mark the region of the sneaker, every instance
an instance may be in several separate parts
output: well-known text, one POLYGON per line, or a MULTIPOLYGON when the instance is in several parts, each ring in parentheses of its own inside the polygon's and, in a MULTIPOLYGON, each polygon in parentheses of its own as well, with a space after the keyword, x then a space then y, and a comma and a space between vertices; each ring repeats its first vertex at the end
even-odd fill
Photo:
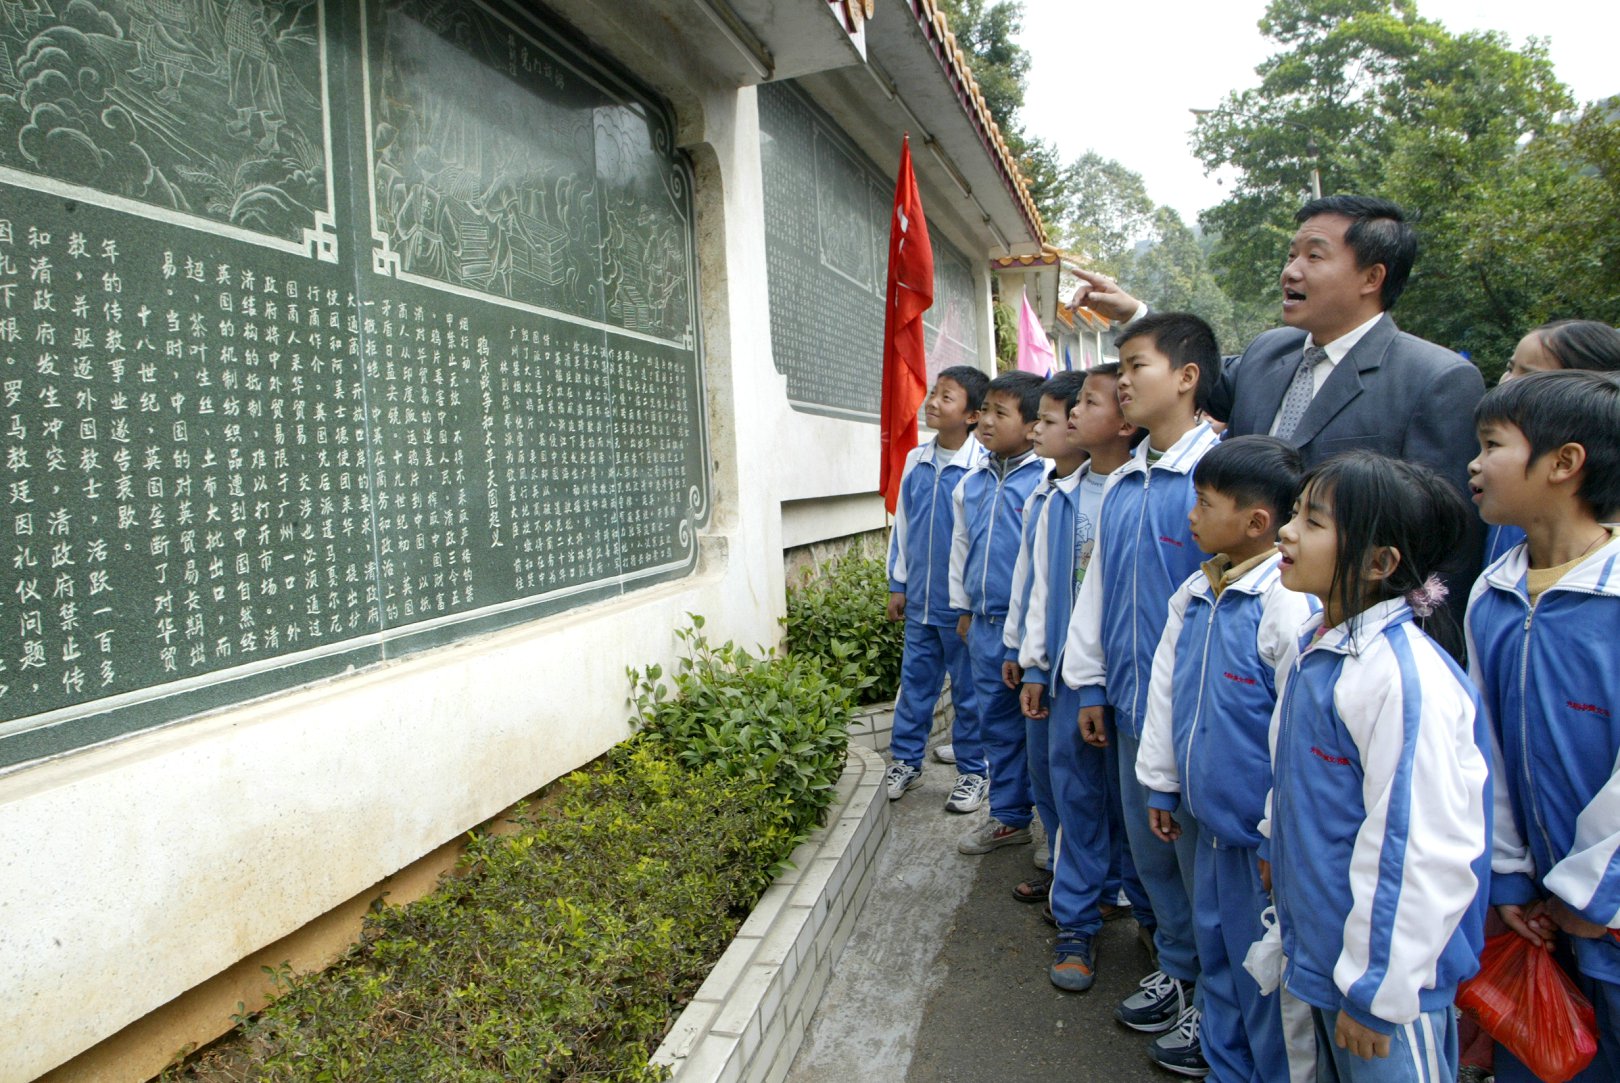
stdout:
POLYGON ((909 789, 921 783, 921 768, 900 762, 895 762, 890 765, 885 774, 884 779, 889 801, 898 800, 909 789))
POLYGON ((1115 1019, 1133 1029, 1148 1033, 1158 1033, 1172 1028, 1191 1003, 1192 983, 1179 981, 1160 970, 1156 970, 1140 981, 1138 990, 1123 1000, 1115 1009, 1115 1019))
POLYGON ((957 762, 953 744, 945 743, 935 746, 932 750, 932 754, 935 760, 940 763, 953 765, 957 762))
POLYGON ((1096 981, 1090 940, 1059 941, 1054 952, 1054 961, 1049 969, 1049 977, 1053 985, 1062 990, 1074 992, 1085 992, 1096 981))
MULTIPOLYGON (((964 814, 974 812, 983 805, 988 795, 989 779, 983 775, 963 773, 959 774, 951 792, 945 803, 946 811, 964 814)), ((1024 837, 1021 841, 1030 841, 1029 829, 1023 828, 1024 837)))
POLYGON ((1189 1006, 1181 1015, 1173 1029, 1149 1043, 1149 1056, 1159 1066, 1173 1072, 1193 1078, 1203 1078, 1209 1074, 1210 1068, 1201 1051, 1199 1029, 1201 1014, 1198 1008, 1189 1006))
POLYGON ((1009 826, 993 818, 987 818, 982 824, 961 836, 958 842, 958 851, 963 854, 974 855, 984 854, 1003 846, 1031 843, 1030 828, 1009 826))

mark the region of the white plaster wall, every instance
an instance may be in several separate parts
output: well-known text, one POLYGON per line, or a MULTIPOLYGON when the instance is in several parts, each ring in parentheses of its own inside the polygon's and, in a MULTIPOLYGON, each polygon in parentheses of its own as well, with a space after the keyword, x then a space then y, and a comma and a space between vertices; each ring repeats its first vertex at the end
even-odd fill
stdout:
POLYGON ((694 147, 714 506, 697 573, 687 579, 374 668, 0 776, 0 1083, 31 1080, 267 944, 274 942, 619 741, 628 733, 626 666, 670 661, 687 613, 704 613, 715 636, 750 643, 775 642, 784 599, 777 476, 757 467, 776 455, 775 412, 758 406, 783 397, 768 355, 756 120, 735 91, 687 89, 701 96, 703 144, 694 147))
POLYGON ((876 488, 879 428, 795 411, 771 362, 757 109, 752 89, 705 88, 697 78, 664 89, 683 107, 681 130, 693 156, 714 506, 697 573, 688 578, 0 776, 0 1083, 31 1080, 255 951, 279 939, 607 748, 628 734, 625 666, 670 661, 686 613, 703 613, 715 638, 774 643, 783 606, 783 501, 795 501, 794 545, 883 524, 876 488))

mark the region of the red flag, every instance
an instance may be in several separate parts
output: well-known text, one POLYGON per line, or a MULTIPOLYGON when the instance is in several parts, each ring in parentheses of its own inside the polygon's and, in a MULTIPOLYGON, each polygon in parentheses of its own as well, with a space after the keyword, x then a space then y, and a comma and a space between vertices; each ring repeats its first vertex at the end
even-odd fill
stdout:
POLYGON ((880 487, 889 514, 895 513, 906 455, 917 445, 917 415, 928 393, 922 315, 933 303, 934 277, 932 252, 906 135, 903 141, 891 224, 883 348, 880 487))

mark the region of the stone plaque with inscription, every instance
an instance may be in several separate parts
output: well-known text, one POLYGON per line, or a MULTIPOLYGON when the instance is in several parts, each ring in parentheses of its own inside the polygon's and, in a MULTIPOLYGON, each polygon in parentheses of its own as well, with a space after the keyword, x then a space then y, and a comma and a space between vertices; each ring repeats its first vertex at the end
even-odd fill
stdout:
POLYGON ((0 537, 0 769, 689 572, 709 501, 689 169, 672 147, 670 114, 629 76, 513 5, 434 0, 3 0, 0 9, 0 537))
MULTIPOLYGON (((800 410, 868 422, 878 421, 881 396, 883 310, 894 183, 854 146, 837 126, 789 82, 763 84, 758 90, 760 115, 772 349, 777 369, 787 377, 789 399, 800 410)), ((936 231, 930 235, 935 264, 935 300, 924 316, 929 381, 941 370, 956 364, 978 365, 980 304, 976 303, 972 271, 967 257, 936 231)))

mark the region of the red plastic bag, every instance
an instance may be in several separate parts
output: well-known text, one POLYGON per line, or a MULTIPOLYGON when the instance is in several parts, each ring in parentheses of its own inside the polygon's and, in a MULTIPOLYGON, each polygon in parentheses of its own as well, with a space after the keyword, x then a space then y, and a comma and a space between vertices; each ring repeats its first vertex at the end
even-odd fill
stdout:
POLYGON ((1456 1005, 1477 1019, 1482 1027, 1545 1083, 1564 1083, 1588 1067, 1598 1050, 1594 1009, 1546 949, 1511 931, 1488 937, 1480 958, 1480 972, 1460 985, 1456 1005))

